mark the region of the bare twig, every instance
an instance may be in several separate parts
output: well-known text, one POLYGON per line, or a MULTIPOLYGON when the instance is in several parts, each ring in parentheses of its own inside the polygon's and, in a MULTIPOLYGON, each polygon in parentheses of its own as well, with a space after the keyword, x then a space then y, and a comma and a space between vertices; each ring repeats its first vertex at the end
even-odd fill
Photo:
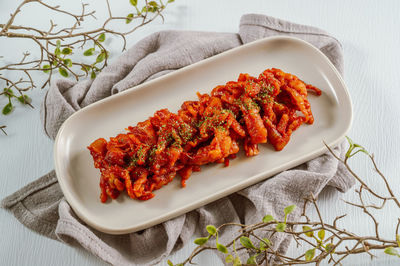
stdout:
MULTIPOLYGON (((164 18, 162 13, 170 2, 164 4, 162 0, 150 1, 145 0, 133 1, 125 0, 133 12, 125 16, 114 16, 109 0, 104 0, 109 14, 104 20, 99 22, 99 26, 93 29, 85 30, 84 23, 87 18, 95 18, 96 10, 89 10, 89 4, 82 3, 80 12, 74 13, 62 8, 58 5, 51 5, 42 0, 23 0, 11 14, 9 19, 4 23, 0 23, 0 38, 13 39, 24 39, 32 41, 33 45, 29 48, 29 52, 36 48, 40 53, 40 59, 28 59, 32 55, 28 52, 24 52, 20 61, 0 64, 0 80, 4 81, 6 90, 11 93, 20 95, 19 101, 32 107, 29 97, 25 94, 28 90, 39 86, 32 77, 32 72, 43 71, 49 76, 40 87, 43 88, 51 83, 52 77, 56 72, 65 77, 71 76, 78 80, 83 77, 89 76, 94 79, 97 73, 101 71, 108 63, 109 52, 102 42, 108 36, 116 36, 122 39, 122 50, 126 50, 126 36, 153 21, 158 17, 164 18), (38 28, 27 25, 16 25, 15 20, 22 12, 23 8, 29 5, 38 5, 38 6, 53 13, 57 16, 68 16, 74 20, 68 27, 59 27, 52 19, 47 29, 38 28), (89 45, 93 46, 83 54, 89 57, 95 55, 94 63, 86 64, 83 58, 75 59, 69 57, 73 54, 78 53, 78 49, 82 49, 89 45), (137 24, 126 31, 113 29, 109 26, 111 22, 116 22, 128 24, 137 19, 137 24), (13 80, 6 76, 14 72, 19 79, 13 80)), ((10 96, 9 100, 16 98, 1 92, 0 95, 10 96)), ((6 114, 10 112, 2 112, 6 114)))
MULTIPOLYGON (((342 261, 352 254, 357 254, 364 253, 369 255, 372 260, 375 256, 372 250, 382 250, 391 255, 400 256, 397 250, 399 240, 397 236, 399 232, 400 223, 400 219, 396 220, 395 235, 394 239, 388 239, 381 237, 378 230, 379 226, 378 220, 368 209, 382 210, 385 206, 386 202, 392 200, 397 204, 398 200, 394 194, 386 178, 378 168, 373 156, 368 154, 362 146, 350 143, 350 148, 344 160, 334 153, 333 150, 327 147, 331 154, 348 168, 350 172, 356 180, 360 180, 359 184, 360 186, 356 192, 358 196, 358 203, 344 201, 354 207, 362 209, 365 214, 373 220, 375 231, 375 235, 371 236, 362 236, 358 235, 338 226, 337 222, 346 216, 346 214, 336 217, 331 224, 323 220, 316 198, 312 195, 304 200, 304 204, 301 216, 306 218, 306 222, 296 221, 283 221, 273 220, 266 223, 262 222, 250 225, 234 223, 223 224, 216 228, 217 232, 227 226, 234 226, 239 227, 238 233, 224 248, 232 250, 229 260, 236 265, 239 263, 233 259, 238 259, 236 251, 245 248, 248 252, 249 256, 254 256, 258 258, 258 263, 265 263, 265 265, 289 265, 312 264, 319 265, 323 260, 327 259, 335 265, 341 265, 342 261), (368 155, 376 171, 384 181, 387 191, 391 197, 384 196, 375 191, 375 187, 370 187, 363 181, 351 169, 348 163, 348 159, 359 152, 353 148, 358 148, 368 155), (270 240, 276 233, 285 234, 292 237, 297 242, 298 246, 307 246, 310 248, 305 252, 301 251, 296 257, 290 257, 273 249, 274 245, 271 241, 264 237, 268 235, 270 240), (364 200, 364 194, 368 193, 383 201, 379 205, 375 204, 366 204, 364 200), (309 202, 318 215, 318 220, 314 221, 307 216, 306 211, 309 202), (235 244, 239 241, 243 244, 241 248, 235 248, 235 244), (250 237, 255 241, 259 241, 261 246, 251 243, 250 237), (285 230, 278 229, 278 225, 284 223, 285 225, 285 230), (297 226, 303 226, 303 230, 297 231, 293 229, 297 226)), ((191 263, 195 256, 206 250, 224 250, 217 247, 204 244, 197 247, 188 259, 182 264, 191 263)), ((250 258, 248 262, 256 263, 256 260, 250 258)), ((214 236, 209 234, 208 239, 214 236)))
POLYGON ((1 127, 0 125, 0 129, 6 136, 7 134, 5 130, 6 126, 2 125, 1 127))

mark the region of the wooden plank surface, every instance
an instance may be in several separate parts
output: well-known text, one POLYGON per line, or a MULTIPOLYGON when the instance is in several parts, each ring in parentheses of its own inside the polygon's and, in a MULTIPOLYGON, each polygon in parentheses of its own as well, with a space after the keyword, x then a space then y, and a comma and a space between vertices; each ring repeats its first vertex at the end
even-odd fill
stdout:
MULTIPOLYGON (((350 90, 354 105, 354 123, 349 135, 356 141, 375 153, 377 161, 399 195, 400 159, 400 76, 399 72, 400 50, 400 2, 395 0, 381 1, 348 1, 288 0, 274 1, 254 0, 250 1, 210 0, 176 0, 165 13, 165 24, 159 20, 141 29, 128 38, 128 46, 133 45, 136 41, 153 32, 170 29, 231 32, 237 32, 241 14, 252 13, 266 14, 299 23, 307 24, 322 28, 334 35, 342 42, 345 56, 345 80, 350 90)), ((17 108, 10 117, 0 116, 0 124, 6 124, 9 136, 0 136, 0 179, 3 183, 0 187, 0 199, 49 171, 53 168, 52 151, 52 141, 45 136, 41 126, 39 112, 41 102, 47 87, 43 90, 36 89, 30 93, 35 109, 17 108)), ((59 242, 47 239, 25 228, 11 215, 0 209, 0 265, 100 265, 105 264, 97 258, 80 249, 70 247, 59 242)), ((355 193, 351 191, 343 195, 328 189, 323 193, 319 202, 322 213, 329 220, 340 214, 348 213, 350 217, 343 223, 347 228, 363 234, 372 233, 373 226, 362 212, 344 204, 340 199, 356 199, 355 193)), ((33 26, 47 25, 50 17, 32 4, 30 9, 24 8, 21 16, 16 19, 17 24, 28 23, 33 26)), ((0 41, 0 54, 5 56, 4 61, 18 60, 27 42, 18 40, 9 41, 3 38, 0 41)), ((379 258, 371 262, 367 256, 356 256, 348 259, 343 265, 398 265, 400 261, 377 251, 379 258)), ((369 183, 377 187, 380 183, 366 159, 358 158, 352 162, 352 167, 369 183)), ((399 214, 393 205, 379 216, 382 222, 382 234, 392 239, 394 235, 393 228, 399 214)), ((0 1, 0 17, 2 21, 6 20, 19 1, 0 1)), ((196 261, 201 265, 221 265, 220 260, 204 252, 196 261)), ((194 247, 194 243, 185 247, 170 258, 175 262, 183 261, 194 247)), ((110 43, 112 50, 112 58, 120 53, 120 42, 114 38, 110 43)), ((62 1, 63 7, 77 8, 75 1, 62 1)), ((98 18, 105 16, 105 9, 101 6, 98 18)), ((86 2, 102 6, 103 2, 91 0, 86 2)), ((115 8, 123 11, 128 5, 121 5, 115 8)), ((6 98, 0 98, 0 107, 6 103, 6 98)), ((59 17, 56 24, 61 24, 67 21, 59 17)), ((43 79, 44 75, 38 73, 34 78, 43 79)))

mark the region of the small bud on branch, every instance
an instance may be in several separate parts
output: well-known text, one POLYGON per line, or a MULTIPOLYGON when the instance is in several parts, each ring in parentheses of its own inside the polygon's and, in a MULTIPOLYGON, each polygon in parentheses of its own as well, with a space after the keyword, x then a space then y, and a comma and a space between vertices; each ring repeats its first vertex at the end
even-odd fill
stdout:
MULTIPOLYGON (((2 115, 10 115, 15 107, 13 99, 33 108, 30 99, 26 94, 28 90, 37 87, 36 83, 32 78, 31 73, 39 71, 47 74, 47 78, 41 86, 43 88, 51 83, 53 75, 57 73, 66 78, 71 77, 77 80, 89 76, 93 79, 108 64, 109 52, 104 44, 105 40, 111 36, 119 37, 122 41, 122 50, 126 50, 126 36, 160 17, 164 20, 163 12, 171 0, 164 4, 162 0, 154 1, 125 0, 132 11, 125 16, 114 16, 109 1, 106 0, 108 15, 95 29, 85 30, 83 24, 87 18, 95 18, 96 10, 88 10, 88 4, 81 3, 81 12, 76 14, 63 9, 58 5, 53 6, 41 0, 23 0, 11 14, 8 21, 0 25, 0 36, 9 39, 22 39, 31 40, 40 52, 40 58, 29 60, 30 53, 26 52, 19 61, 0 65, 0 81, 3 81, 5 90, 13 90, 16 95, 11 95, 4 91, 0 93, 9 99, 8 103, 2 107, 2 115), (49 29, 45 30, 24 25, 14 25, 14 19, 23 12, 21 8, 36 4, 46 10, 54 12, 59 16, 61 15, 73 18, 72 24, 67 27, 59 28, 51 19, 49 29), (117 31, 108 26, 113 22, 130 22, 138 20, 138 24, 126 31, 117 31), (90 45, 91 47, 81 53, 86 57, 91 58, 93 63, 89 64, 85 63, 83 59, 72 59, 72 54, 80 54, 80 50, 90 45), (11 72, 21 77, 16 81, 5 76, 11 72)), ((1 131, 5 134, 4 126, 0 126, 1 131)), ((32 50, 30 45, 27 49, 32 50)))
MULTIPOLYGON (((210 225, 206 228, 216 228, 216 234, 209 234, 208 237, 195 239, 195 243, 199 245, 184 262, 176 265, 184 265, 191 262, 197 255, 206 250, 215 250, 227 254, 225 258, 226 264, 243 265, 236 251, 245 249, 248 254, 247 265, 278 265, 319 264, 324 261, 341 266, 341 262, 349 256, 356 254, 368 254, 372 259, 376 256, 370 252, 379 250, 383 253, 400 258, 400 236, 399 232, 400 220, 394 221, 395 230, 392 238, 386 239, 379 234, 379 224, 375 215, 369 210, 372 209, 384 211, 385 202, 394 201, 396 207, 400 209, 399 200, 394 194, 388 181, 377 166, 374 157, 362 146, 354 143, 351 139, 347 138, 349 145, 345 158, 341 159, 330 147, 325 144, 329 152, 348 169, 350 173, 359 183, 359 187, 356 191, 358 198, 358 202, 344 202, 362 210, 372 222, 374 226, 375 235, 361 236, 337 225, 338 221, 347 215, 342 215, 335 218, 332 223, 324 221, 322 217, 314 195, 310 195, 305 201, 302 214, 306 221, 287 221, 287 216, 296 208, 295 204, 288 206, 283 210, 284 218, 281 222, 270 215, 266 215, 259 223, 248 225, 233 223, 228 223, 215 227, 210 225), (381 178, 386 189, 385 193, 380 193, 377 188, 368 186, 350 167, 348 160, 360 152, 368 156, 373 165, 375 170, 381 178), (294 239, 297 244, 305 248, 296 250, 300 253, 292 257, 282 253, 274 248, 274 244, 271 240, 274 234, 284 234, 294 239), (226 244, 223 249, 217 247, 222 243, 211 244, 213 239, 218 237, 218 232, 229 226, 239 227, 238 234, 226 244), (306 213, 306 203, 310 203, 318 215, 318 220, 312 220, 306 213), (369 198, 373 195, 378 204, 366 204, 364 198, 369 198), (235 243, 239 240, 241 247, 236 248, 235 243)), ((169 260, 168 265, 174 265, 169 260)))

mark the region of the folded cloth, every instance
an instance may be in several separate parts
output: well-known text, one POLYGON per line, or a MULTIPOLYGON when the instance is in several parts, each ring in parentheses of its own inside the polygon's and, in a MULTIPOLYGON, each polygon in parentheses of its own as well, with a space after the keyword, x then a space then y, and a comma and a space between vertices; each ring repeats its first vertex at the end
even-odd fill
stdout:
MULTIPOLYGON (((303 206, 305 197, 309 197, 311 193, 317 196, 325 186, 332 186, 343 192, 349 189, 353 184, 353 180, 333 156, 328 153, 292 169, 285 171, 269 179, 195 210, 140 232, 117 236, 103 233, 90 228, 75 215, 64 198, 56 179, 55 172, 51 172, 4 199, 2 203, 3 208, 9 209, 21 223, 33 230, 48 237, 80 246, 107 262, 118 265, 140 265, 157 263, 187 243, 196 231, 202 235, 206 234, 205 227, 209 224, 219 225, 226 222, 255 223, 260 221, 265 214, 271 214, 275 217, 282 218, 284 207, 292 204, 303 206)), ((292 23, 264 15, 248 14, 241 18, 239 33, 226 33, 167 31, 155 33, 140 41, 103 70, 95 79, 78 82, 62 79, 52 84, 43 102, 42 113, 44 130, 53 140, 62 123, 74 112, 94 102, 193 63, 246 43, 265 37, 277 35, 295 36, 310 43, 322 51, 332 62, 341 73, 343 69, 343 57, 340 43, 326 32, 316 28, 292 23)), ((272 240, 274 249, 285 252, 291 240, 276 233, 272 240)), ((227 228, 220 237, 220 243, 226 243, 237 230, 227 228)), ((289 219, 298 219, 302 213, 298 207, 289 219)), ((342 156, 345 148, 340 145, 333 150, 342 156)))

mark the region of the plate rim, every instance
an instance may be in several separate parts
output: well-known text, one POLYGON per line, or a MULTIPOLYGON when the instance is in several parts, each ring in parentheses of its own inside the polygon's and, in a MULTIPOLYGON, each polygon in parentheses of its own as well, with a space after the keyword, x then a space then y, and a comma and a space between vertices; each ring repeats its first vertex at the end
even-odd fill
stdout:
POLYGON ((61 164, 59 157, 60 143, 63 133, 69 122, 81 113, 111 100, 115 97, 120 97, 125 94, 136 90, 140 90, 143 86, 150 86, 180 72, 186 71, 224 56, 228 54, 247 47, 255 46, 261 43, 282 40, 300 43, 312 49, 323 59, 335 74, 343 89, 344 97, 348 104, 348 121, 340 135, 330 142, 325 144, 330 147, 337 145, 342 140, 350 129, 353 122, 353 106, 349 91, 341 75, 329 59, 317 48, 311 44, 301 39, 290 36, 280 36, 278 35, 264 38, 236 47, 181 68, 175 71, 138 85, 90 104, 74 113, 64 121, 58 131, 54 142, 53 157, 55 168, 56 176, 61 189, 67 201, 78 216, 81 219, 90 226, 100 231, 110 234, 117 235, 135 232, 161 223, 219 199, 252 185, 272 177, 278 173, 312 159, 326 152, 327 148, 323 146, 298 159, 287 162, 279 165, 267 173, 263 172, 252 176, 251 181, 247 180, 238 183, 226 190, 221 192, 212 194, 207 197, 186 206, 170 211, 163 215, 156 217, 149 221, 146 221, 122 228, 115 229, 104 226, 87 218, 80 208, 80 204, 71 193, 68 184, 62 177, 61 164))

